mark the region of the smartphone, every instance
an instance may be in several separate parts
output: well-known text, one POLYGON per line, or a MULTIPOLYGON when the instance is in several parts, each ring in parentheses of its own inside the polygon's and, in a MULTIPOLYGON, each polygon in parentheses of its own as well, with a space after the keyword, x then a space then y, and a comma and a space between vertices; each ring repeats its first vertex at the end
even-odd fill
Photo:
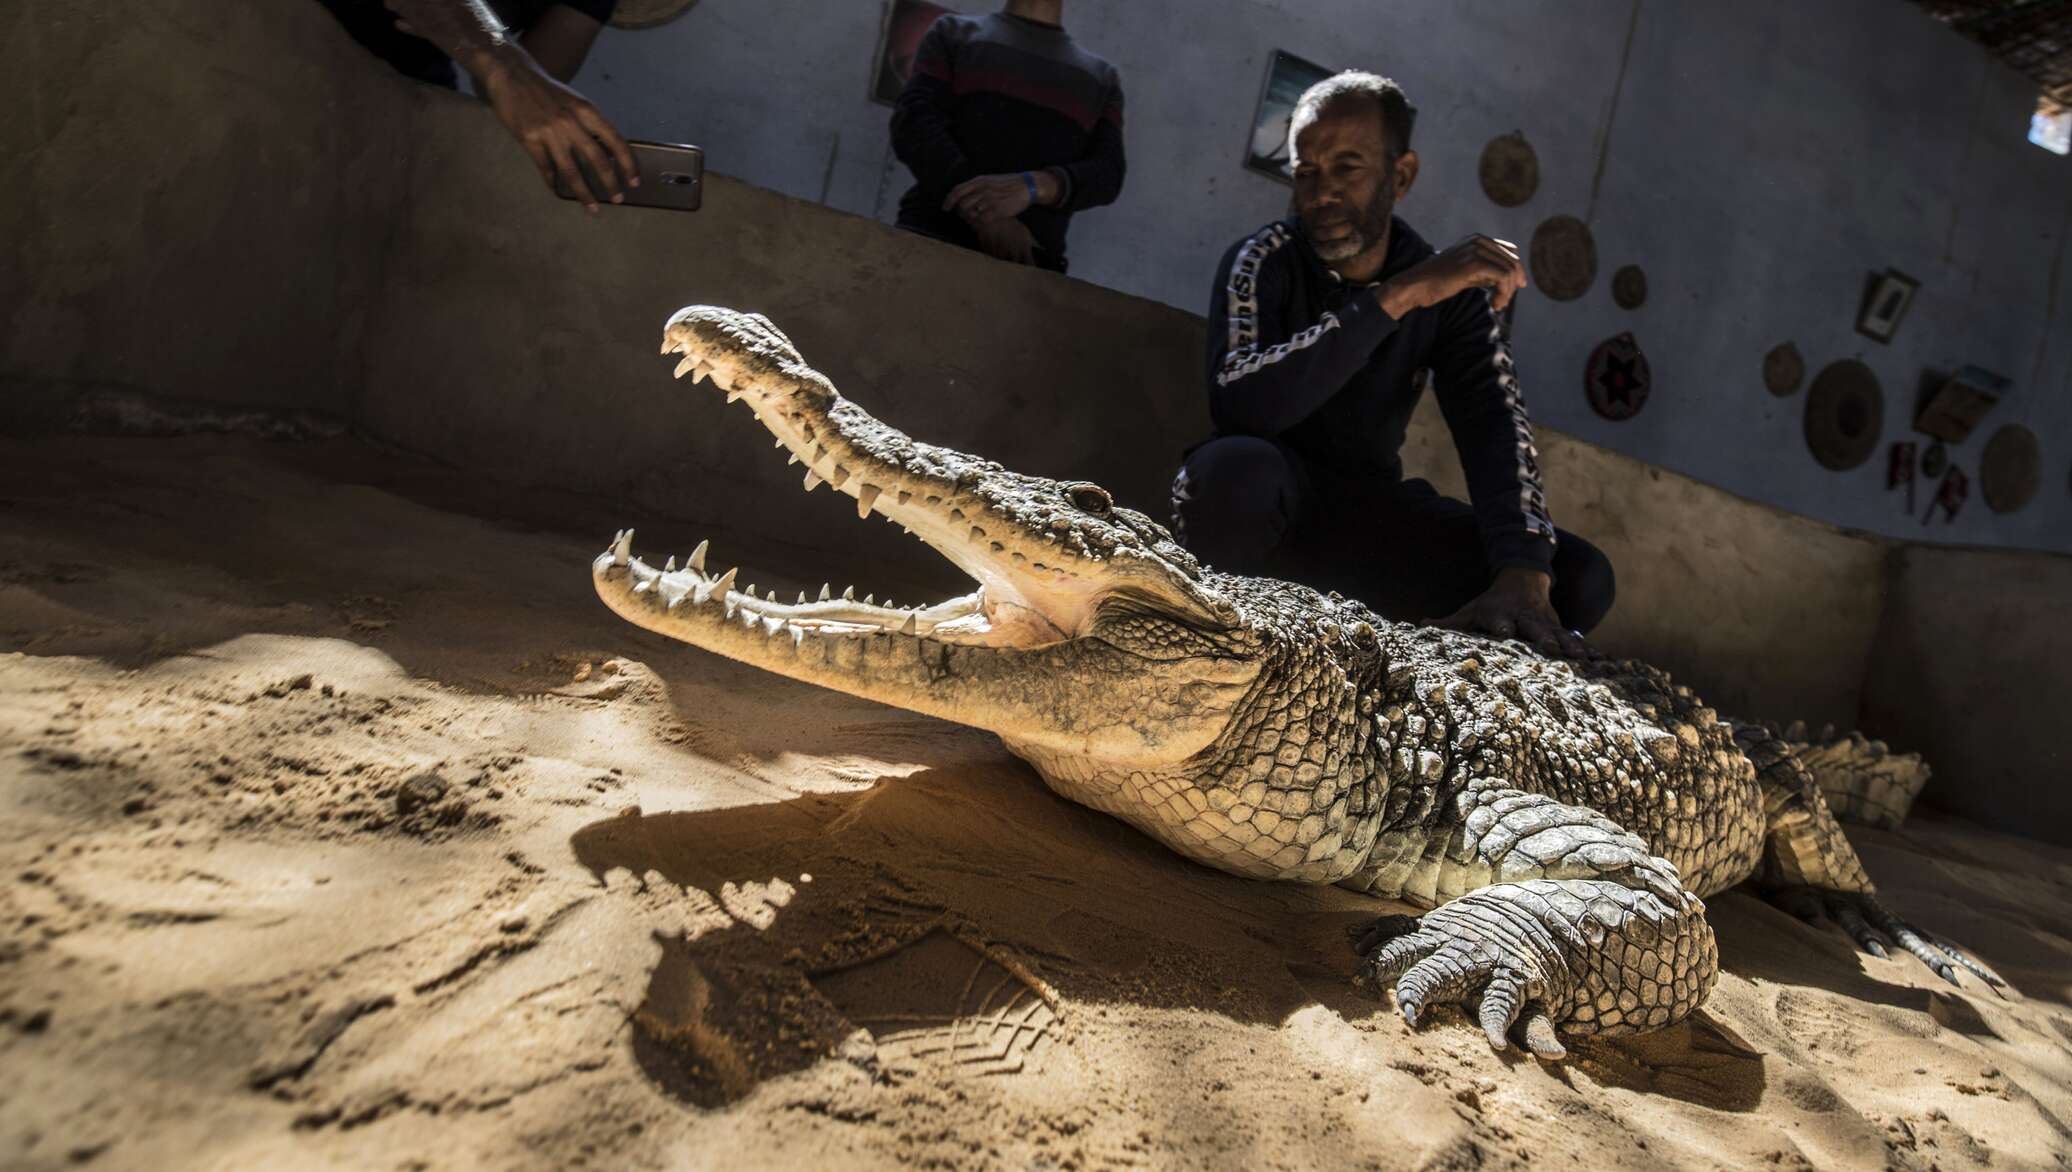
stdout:
MULTIPOLYGON (((629 140, 628 144, 636 164, 640 185, 624 189, 624 206, 652 207, 694 212, 701 206, 703 153, 698 146, 629 140)), ((576 156, 575 163, 601 204, 611 206, 595 173, 581 156, 576 156)), ((579 200, 557 173, 554 192, 563 199, 579 200)))

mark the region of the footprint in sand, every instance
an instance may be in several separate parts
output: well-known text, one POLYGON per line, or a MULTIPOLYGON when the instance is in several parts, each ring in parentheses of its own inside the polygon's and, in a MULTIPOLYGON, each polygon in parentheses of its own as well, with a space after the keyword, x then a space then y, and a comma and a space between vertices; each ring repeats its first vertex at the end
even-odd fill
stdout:
POLYGON ((963 1075, 1017 1074, 1044 1049, 1058 1022, 1052 1006, 1022 977, 947 932, 935 930, 886 955, 811 978, 815 987, 851 1021, 872 1033, 880 1061, 929 1061, 949 1064, 963 1075))

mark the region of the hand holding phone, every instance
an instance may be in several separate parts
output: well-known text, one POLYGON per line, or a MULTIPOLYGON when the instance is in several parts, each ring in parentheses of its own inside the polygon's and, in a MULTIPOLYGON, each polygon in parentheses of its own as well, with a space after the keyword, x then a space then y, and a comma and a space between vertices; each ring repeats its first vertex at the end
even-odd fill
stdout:
MULTIPOLYGON (((635 167, 637 185, 625 186, 623 206, 653 207, 695 212, 702 203, 703 150, 697 146, 630 140, 628 144, 635 167)), ((575 160, 583 174, 583 179, 592 191, 604 190, 587 160, 578 155, 575 160)), ((583 197, 573 191, 557 177, 554 192, 563 199, 583 201, 583 197)))

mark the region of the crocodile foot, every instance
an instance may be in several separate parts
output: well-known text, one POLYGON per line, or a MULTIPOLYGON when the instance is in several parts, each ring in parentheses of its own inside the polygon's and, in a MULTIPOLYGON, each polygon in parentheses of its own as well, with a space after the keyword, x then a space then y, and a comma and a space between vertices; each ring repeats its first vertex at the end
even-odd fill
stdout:
POLYGON ((1358 980, 1375 988, 1393 986, 1400 1012, 1413 1028, 1430 1005, 1477 1001, 1476 1016, 1491 1046, 1500 1052, 1511 1049, 1514 1029, 1525 1050, 1546 1061, 1567 1055, 1557 1033, 1575 1035, 1628 1033, 1663 1027, 1691 1013, 1710 990, 1717 971, 1716 948, 1699 899, 1680 893, 1675 904, 1652 892, 1597 880, 1534 880, 1490 886, 1448 903, 1414 921, 1402 916, 1383 917, 1359 943, 1366 960, 1358 980))
POLYGON ((1998 992, 2007 986, 2005 980, 1989 967, 1945 939, 1933 937, 1885 909, 1872 894, 1802 886, 1781 886, 1764 889, 1763 896, 1780 908, 1817 927, 1823 915, 1850 936, 1861 949, 1882 959, 1889 955, 1888 949, 1894 945, 1914 955, 1935 973, 1953 985, 1958 985, 1957 969, 1969 971, 1998 992))

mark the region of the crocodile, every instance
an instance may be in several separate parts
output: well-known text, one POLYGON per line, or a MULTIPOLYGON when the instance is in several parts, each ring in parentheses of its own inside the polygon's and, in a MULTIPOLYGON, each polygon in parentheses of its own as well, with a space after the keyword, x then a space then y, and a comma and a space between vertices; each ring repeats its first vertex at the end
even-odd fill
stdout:
POLYGON ((766 316, 692 305, 668 318, 661 347, 685 374, 747 404, 813 489, 824 483, 924 542, 977 583, 970 594, 910 608, 827 588, 787 604, 708 568, 709 543, 657 567, 633 555, 627 529, 592 563, 593 586, 611 610, 641 627, 797 680, 990 731, 1061 796, 1122 819, 1190 860, 1244 877, 1343 886, 1427 910, 1420 916, 1382 915, 1358 939, 1357 981, 1393 998, 1411 1028, 1437 1005, 1470 1009, 1492 1046, 1559 1060, 1567 1038, 1658 1030, 1691 1014, 1716 982, 1719 955, 1702 900, 1745 881, 1812 923, 1827 918, 1874 955, 1899 946, 1954 984, 1963 970, 1998 988, 2002 980, 1981 961, 1886 910, 1806 765, 1774 726, 1723 718, 1686 687, 1638 660, 1559 659, 1524 643, 1386 620, 1354 599, 1204 567, 1162 526, 1091 482, 1050 480, 909 437, 838 393, 766 316))

